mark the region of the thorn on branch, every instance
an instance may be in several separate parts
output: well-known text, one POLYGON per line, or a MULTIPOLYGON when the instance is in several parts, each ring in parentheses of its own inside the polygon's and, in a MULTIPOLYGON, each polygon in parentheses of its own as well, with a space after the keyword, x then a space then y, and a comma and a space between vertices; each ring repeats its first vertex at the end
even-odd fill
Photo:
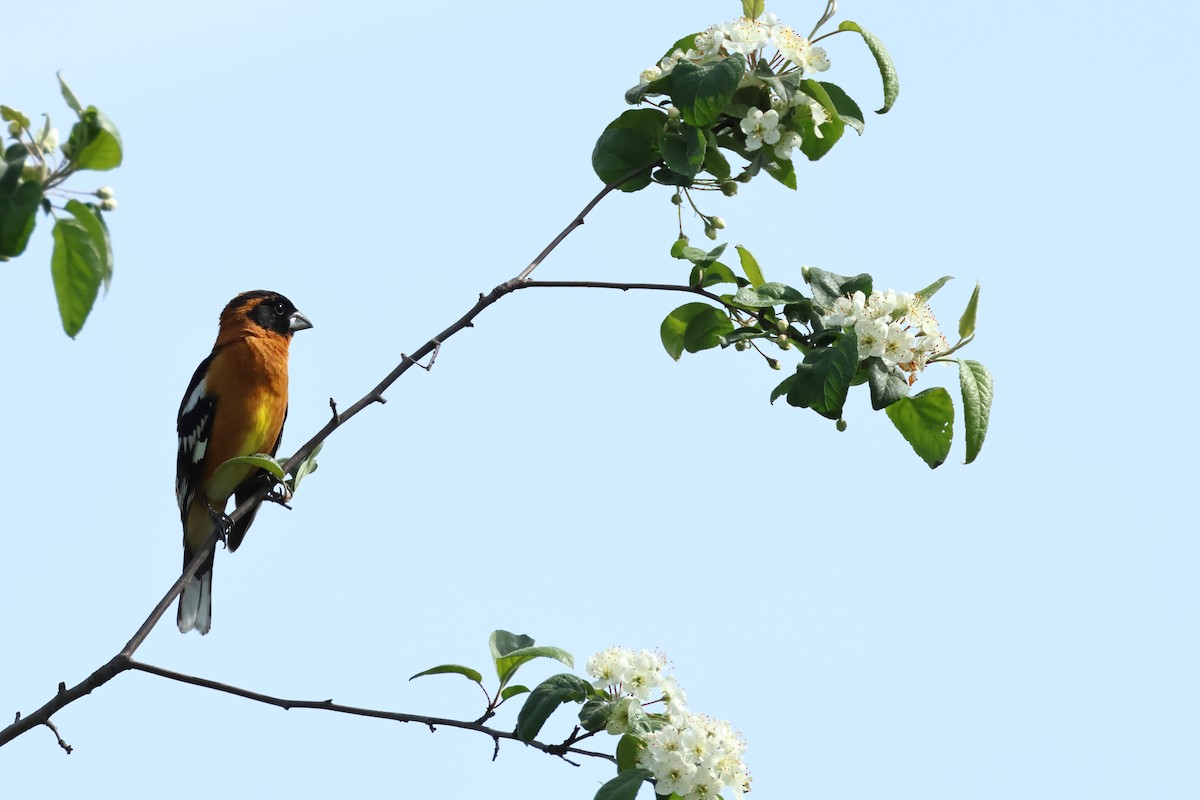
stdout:
POLYGON ((329 397, 329 405, 331 409, 333 422, 338 425, 338 414, 337 405, 333 397, 329 397))
POLYGON ((494 749, 492 759, 494 763, 497 759, 499 754, 500 744, 500 737, 493 735, 494 745, 494 749))
POLYGON ((437 729, 434 724, 431 722, 427 724, 429 729, 431 733, 436 733, 437 729))
POLYGON ((60 681, 58 685, 58 694, 64 694, 66 691, 66 687, 65 682, 60 681))

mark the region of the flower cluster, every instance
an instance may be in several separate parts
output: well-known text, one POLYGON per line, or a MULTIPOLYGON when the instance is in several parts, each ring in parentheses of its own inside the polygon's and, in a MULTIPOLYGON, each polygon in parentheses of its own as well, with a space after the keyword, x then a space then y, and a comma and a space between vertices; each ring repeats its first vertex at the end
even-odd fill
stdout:
POLYGON ((910 374, 910 382, 915 379, 915 373, 924 369, 930 360, 949 349, 949 343, 942 334, 931 309, 916 295, 895 292, 890 289, 885 292, 873 291, 869 297, 860 291, 836 299, 829 313, 822 316, 822 324, 827 328, 853 329, 857 337, 860 359, 879 356, 888 367, 897 366, 910 374))
MULTIPOLYGON (((677 48, 657 64, 641 73, 639 85, 644 86, 671 73, 680 62, 685 60, 698 65, 710 64, 733 55, 746 57, 747 71, 742 85, 762 84, 761 75, 754 70, 759 63, 769 65, 776 77, 791 74, 797 77, 828 70, 830 63, 823 48, 812 46, 810 41, 779 21, 775 15, 768 13, 757 19, 742 18, 712 26, 695 36, 690 49, 677 48), (775 53, 768 55, 764 50, 773 46, 775 53)), ((801 114, 811 118, 813 136, 823 138, 820 126, 831 119, 822 104, 797 89, 781 97, 775 84, 769 86, 770 110, 752 108, 740 122, 740 128, 745 137, 745 150, 752 153, 765 146, 774 146, 774 155, 781 160, 791 159, 793 149, 800 146, 803 137, 797 125, 801 114)))
POLYGON ((662 654, 644 650, 636 653, 624 648, 615 647, 593 655, 588 661, 586 669, 597 689, 606 689, 618 704, 607 728, 611 734, 631 733, 630 722, 635 715, 644 715, 640 705, 649 702, 654 689, 660 694, 664 709, 650 724, 650 730, 636 733, 642 744, 636 764, 654 774, 656 794, 667 796, 675 793, 685 800, 715 800, 726 786, 737 800, 750 789, 750 777, 743 760, 745 743, 728 723, 689 711, 686 706, 686 696, 672 675, 663 675, 667 661, 662 654))

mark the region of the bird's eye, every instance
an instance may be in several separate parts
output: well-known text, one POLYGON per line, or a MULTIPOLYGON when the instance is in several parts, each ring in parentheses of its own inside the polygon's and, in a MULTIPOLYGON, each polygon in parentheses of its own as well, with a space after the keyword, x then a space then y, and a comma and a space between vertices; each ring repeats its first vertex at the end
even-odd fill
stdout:
POLYGON ((275 313, 279 316, 286 316, 287 311, 285 303, 281 302, 277 302, 274 307, 275 313))

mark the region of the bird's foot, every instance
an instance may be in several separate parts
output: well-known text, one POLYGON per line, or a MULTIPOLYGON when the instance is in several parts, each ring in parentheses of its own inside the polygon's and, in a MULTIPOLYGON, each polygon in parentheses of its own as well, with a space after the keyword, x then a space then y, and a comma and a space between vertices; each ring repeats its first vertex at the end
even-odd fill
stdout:
POLYGON ((217 510, 209 505, 208 510, 210 518, 217 530, 221 543, 227 547, 228 545, 228 536, 233 526, 233 519, 222 510, 217 510))

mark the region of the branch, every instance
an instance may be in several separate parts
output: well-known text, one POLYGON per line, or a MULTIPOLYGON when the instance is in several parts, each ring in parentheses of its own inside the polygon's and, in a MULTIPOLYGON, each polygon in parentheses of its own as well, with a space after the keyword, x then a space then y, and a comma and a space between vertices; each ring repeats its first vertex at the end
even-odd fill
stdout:
MULTIPOLYGON (((497 751, 500 739, 508 739, 520 742, 515 732, 498 730, 480 723, 352 706, 336 703, 331 700, 289 700, 165 669, 137 661, 129 661, 126 668, 187 684, 222 692, 286 710, 299 709, 309 709, 402 722, 413 722, 427 726, 434 733, 438 726, 476 731, 485 734, 497 742, 497 751)), ((534 741, 522 743, 546 753, 560 757, 574 765, 579 765, 564 757, 569 753, 583 756, 599 758, 615 763, 615 757, 605 753, 580 749, 570 745, 579 739, 573 734, 564 743, 555 745, 534 741)))
MULTIPOLYGON (((343 412, 338 413, 336 403, 331 399, 332 418, 284 464, 285 472, 291 472, 339 427, 368 406, 386 402, 383 394, 402 375, 428 355, 435 353, 448 338, 472 325, 476 317, 504 296, 520 289, 557 287, 631 289, 674 291, 698 294, 719 302, 719 297, 700 288, 681 285, 568 281, 530 281, 526 278, 573 230, 582 225, 587 214, 608 194, 627 180, 659 165, 653 164, 633 171, 603 188, 535 259, 517 276, 480 295, 474 306, 455 322, 432 338, 410 355, 402 355, 400 363, 368 393, 343 412)), ((204 546, 198 549, 179 577, 118 654, 68 691, 61 682, 57 694, 34 712, 23 718, 18 711, 14 722, 0 731, 0 747, 36 726, 49 725, 52 714, 103 685, 120 673, 132 668, 230 692, 232 687, 163 671, 133 661, 132 657, 221 539, 216 527, 204 546)), ((243 517, 264 498, 270 488, 265 488, 238 505, 229 517, 233 522, 243 517)), ((497 738, 515 738, 513 734, 495 732, 480 725, 438 719, 437 724, 481 730, 497 738)), ((385 715, 329 705, 297 702, 283 707, 309 707, 368 715, 385 715)), ((391 714, 388 718, 433 723, 423 718, 391 714)), ((248 698, 270 703, 274 698, 246 693, 248 698)), ((576 751, 588 755, 603 755, 576 751)))

